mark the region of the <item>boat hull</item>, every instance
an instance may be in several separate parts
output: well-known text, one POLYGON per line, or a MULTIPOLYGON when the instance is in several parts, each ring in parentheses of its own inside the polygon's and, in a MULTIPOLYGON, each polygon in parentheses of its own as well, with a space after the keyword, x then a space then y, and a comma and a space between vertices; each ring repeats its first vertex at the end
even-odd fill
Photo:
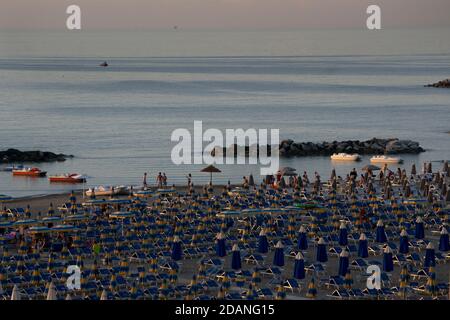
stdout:
POLYGON ((13 176, 20 176, 37 177, 45 177, 47 173, 47 172, 42 171, 38 172, 31 172, 19 171, 12 171, 13 176))
POLYGON ((73 178, 61 177, 49 177, 49 181, 52 183, 71 183, 75 184, 78 183, 84 183, 86 180, 82 178, 77 179, 73 178))
POLYGON ((357 154, 334 154, 329 158, 334 161, 358 161, 360 160, 360 156, 357 154))
POLYGON ((372 163, 378 163, 395 164, 399 164, 403 162, 403 160, 398 158, 385 158, 387 159, 379 158, 371 158, 370 161, 372 163))

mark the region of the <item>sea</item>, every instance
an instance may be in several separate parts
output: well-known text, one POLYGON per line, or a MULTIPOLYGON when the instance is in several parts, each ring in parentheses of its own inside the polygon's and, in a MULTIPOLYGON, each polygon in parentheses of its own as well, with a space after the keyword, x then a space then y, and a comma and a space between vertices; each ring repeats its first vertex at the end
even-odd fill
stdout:
MULTIPOLYGON (((292 139, 299 142, 313 141, 357 140, 394 137, 418 141, 427 152, 417 155, 402 155, 407 171, 414 162, 419 168, 424 161, 432 161, 434 168, 441 168, 443 160, 450 160, 450 90, 423 87, 424 85, 450 77, 450 28, 425 29, 339 30, 311 30, 205 31, 199 30, 57 31, 0 30, 0 149, 41 150, 75 155, 73 159, 56 163, 45 163, 37 165, 50 174, 76 172, 88 176, 87 184, 81 186, 50 184, 46 178, 13 177, 10 172, 0 172, 0 194, 20 197, 67 192, 73 189, 101 185, 140 185, 144 171, 149 174, 148 182, 154 185, 158 172, 166 172, 169 185, 185 185, 187 173, 192 173, 194 184, 200 185, 209 181, 209 175, 199 170, 206 165, 173 164, 171 152, 176 143, 170 140, 174 129, 185 128, 193 133, 194 121, 203 121, 203 129, 279 129, 281 139, 292 139), (108 68, 98 66, 107 60, 108 68)), ((296 168, 299 173, 306 171, 312 176, 316 170, 325 180, 333 168, 342 176, 354 167, 359 170, 370 161, 366 155, 359 163, 334 163, 327 157, 305 157, 280 159, 280 165, 296 168)), ((240 183, 245 175, 253 174, 257 182, 261 181, 260 165, 240 164, 217 165, 221 172, 213 175, 213 183, 240 183)))

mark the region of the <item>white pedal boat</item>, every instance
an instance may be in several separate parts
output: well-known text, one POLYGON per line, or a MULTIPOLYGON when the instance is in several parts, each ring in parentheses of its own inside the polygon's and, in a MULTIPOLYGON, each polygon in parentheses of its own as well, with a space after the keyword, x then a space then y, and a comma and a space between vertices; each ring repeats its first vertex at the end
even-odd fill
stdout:
POLYGON ((336 153, 330 156, 331 160, 342 161, 356 161, 360 160, 360 155, 358 154, 337 153, 336 153))
POLYGON ((378 155, 380 156, 373 156, 370 160, 371 163, 402 163, 403 161, 401 158, 397 157, 393 157, 382 155, 378 155))

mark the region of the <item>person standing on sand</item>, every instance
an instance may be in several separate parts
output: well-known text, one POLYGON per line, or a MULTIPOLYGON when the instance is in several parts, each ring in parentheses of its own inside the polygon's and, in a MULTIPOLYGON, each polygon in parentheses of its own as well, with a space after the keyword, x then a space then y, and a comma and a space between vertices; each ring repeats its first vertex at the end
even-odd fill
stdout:
POLYGON ((248 180, 246 176, 244 176, 243 179, 243 185, 242 185, 244 189, 247 189, 248 187, 248 180))
POLYGON ((164 187, 167 187, 167 177, 165 173, 163 173, 162 179, 162 183, 164 187))
POLYGON ((159 172, 157 177, 156 179, 158 187, 158 188, 162 188, 162 176, 161 172, 159 172))
POLYGON ((187 177, 186 175, 188 182, 187 180, 188 187, 191 187, 192 183, 192 177, 190 172, 187 177))
POLYGON ((309 179, 306 171, 304 171, 303 176, 303 181, 306 187, 309 183, 309 179))
POLYGON ((147 190, 147 172, 145 172, 143 178, 143 189, 146 190, 147 190))

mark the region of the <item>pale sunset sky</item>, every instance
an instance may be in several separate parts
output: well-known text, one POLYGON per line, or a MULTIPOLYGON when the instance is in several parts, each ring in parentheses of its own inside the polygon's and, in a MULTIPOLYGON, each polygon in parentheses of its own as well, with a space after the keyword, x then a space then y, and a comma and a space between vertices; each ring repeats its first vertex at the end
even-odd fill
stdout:
POLYGON ((12 1, 0 0, 0 30, 13 29, 64 29, 67 16, 65 12, 68 5, 75 4, 82 8, 82 29, 170 29, 177 25, 181 29, 202 29, 206 30, 219 29, 266 29, 270 30, 283 29, 318 28, 354 28, 365 27, 367 5, 373 4, 380 5, 382 12, 382 28, 410 28, 450 26, 450 0, 69 0, 18 0, 12 1))

